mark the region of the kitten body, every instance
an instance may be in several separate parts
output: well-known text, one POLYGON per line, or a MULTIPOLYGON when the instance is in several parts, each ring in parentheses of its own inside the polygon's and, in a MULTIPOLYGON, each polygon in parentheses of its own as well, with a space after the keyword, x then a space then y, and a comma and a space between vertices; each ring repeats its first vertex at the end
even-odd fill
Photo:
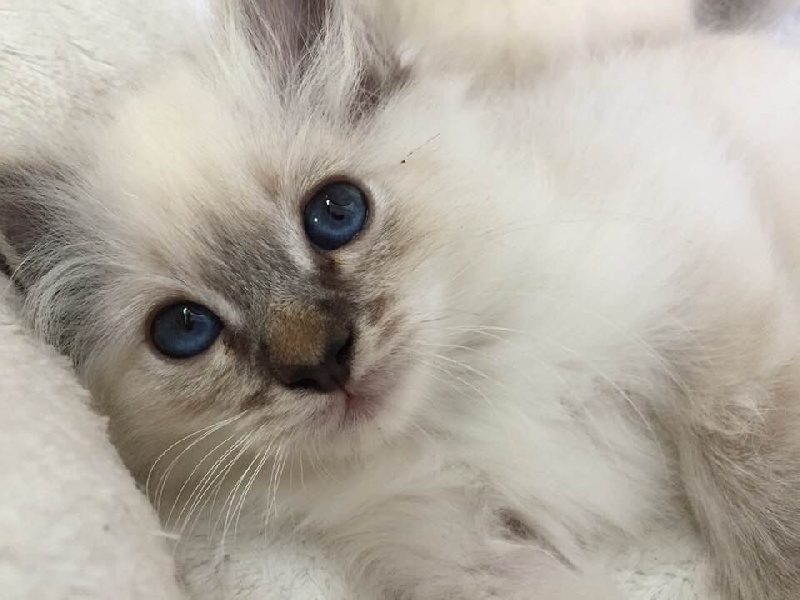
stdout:
POLYGON ((537 0, 438 0, 403 0, 376 2, 372 0, 351 0, 380 29, 391 32, 396 39, 415 49, 428 64, 487 74, 495 81, 529 75, 532 70, 546 68, 554 62, 635 43, 652 43, 674 40, 701 30, 757 29, 768 25, 798 5, 796 0, 606 0, 569 0, 556 2, 537 0))
POLYGON ((162 79, 134 94, 110 122, 85 142, 86 154, 65 151, 56 165, 8 172, 0 184, 5 235, 20 257, 16 278, 26 292, 29 321, 74 359, 109 421, 113 437, 127 463, 161 504, 166 522, 185 532, 200 518, 211 531, 249 536, 280 523, 316 534, 366 590, 390 598, 612 599, 614 591, 592 574, 591 557, 612 539, 630 542, 687 500, 719 561, 722 582, 735 599, 796 598, 800 547, 797 270, 800 179, 794 152, 800 132, 800 57, 764 40, 711 38, 566 65, 558 73, 498 93, 457 76, 419 76, 344 14, 304 15, 324 28, 272 48, 269 35, 258 53, 236 27, 188 59, 165 68, 162 79), (358 182, 370 195, 369 225, 351 244, 328 254, 310 246, 303 229, 303 204, 321 183, 342 178, 358 182), (176 298, 202 303, 220 315, 226 330, 208 352, 183 362, 162 357, 149 340, 153 313, 176 298), (345 391, 325 393, 288 389, 275 379, 277 362, 312 360, 329 331, 343 321, 356 332, 351 381, 345 391))

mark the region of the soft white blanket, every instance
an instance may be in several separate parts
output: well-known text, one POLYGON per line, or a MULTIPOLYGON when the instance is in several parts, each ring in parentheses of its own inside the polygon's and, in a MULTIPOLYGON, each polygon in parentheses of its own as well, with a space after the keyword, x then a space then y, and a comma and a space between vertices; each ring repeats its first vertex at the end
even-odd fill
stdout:
MULTIPOLYGON (((0 279, 0 431, 0 596, 9 600, 141 598, 155 600, 180 597, 170 554, 155 518, 106 439, 104 422, 89 410, 86 395, 65 363, 19 328, 6 301, 6 281, 0 279)), ((181 40, 203 28, 203 0, 0 0, 0 162, 35 145, 39 135, 51 128, 69 127, 73 116, 89 108, 96 96, 134 76, 138 66, 180 44, 181 40)), ((355 594, 311 543, 246 537, 241 527, 237 541, 224 548, 210 549, 200 532, 183 542, 179 551, 181 573, 193 596, 200 598, 353 600, 355 594)), ((615 558, 610 565, 630 600, 717 600, 706 587, 709 577, 703 551, 686 520, 654 533, 650 546, 615 558)), ((800 39, 799 18, 785 22, 780 31, 788 40, 800 39)))
MULTIPOLYGON (((0 302, 0 505, 0 596, 5 600, 58 600, 83 598, 173 600, 183 597, 176 581, 172 559, 152 509, 139 492, 107 439, 105 421, 90 411, 87 392, 79 386, 66 360, 27 334, 19 326, 7 302, 0 302)), ((5 292, 10 284, 0 276, 0 291, 5 292)))

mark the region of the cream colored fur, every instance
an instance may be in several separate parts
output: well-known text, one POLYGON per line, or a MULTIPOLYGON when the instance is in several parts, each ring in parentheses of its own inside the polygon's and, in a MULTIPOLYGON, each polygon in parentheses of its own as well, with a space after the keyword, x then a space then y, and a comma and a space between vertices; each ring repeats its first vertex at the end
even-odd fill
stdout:
POLYGON ((516 72, 537 68, 570 55, 583 53, 633 41, 671 39, 692 31, 695 25, 692 0, 648 0, 633 2, 626 0, 570 0, 555 2, 536 0, 500 0, 493 2, 482 0, 442 0, 434 3, 424 0, 405 0, 376 3, 371 0, 354 0, 364 6, 382 26, 392 29, 398 37, 424 49, 425 58, 435 63, 471 70, 478 68, 485 69, 494 74, 512 75, 516 72))
POLYGON ((47 245, 27 257, 19 276, 30 284, 27 310, 32 322, 75 358, 110 418, 116 441, 133 470, 145 480, 152 466, 177 507, 163 506, 166 521, 190 528, 196 515, 235 540, 240 519, 289 523, 320 538, 353 578, 372 591, 408 598, 613 598, 593 564, 608 542, 636 540, 688 498, 716 554, 731 598, 795 598, 796 523, 797 315, 793 254, 800 179, 792 158, 800 127, 793 109, 800 100, 800 57, 765 40, 712 38, 575 63, 530 84, 498 95, 459 78, 415 76, 395 89, 390 65, 380 61, 387 97, 354 116, 352 104, 361 68, 377 57, 344 16, 332 23, 302 81, 286 90, 277 87, 284 72, 264 68, 237 33, 225 33, 208 54, 164 70, 163 80, 133 97, 91 143, 83 165, 62 157, 63 180, 33 186, 32 199, 60 210, 55 239, 74 240, 67 250, 47 245), (371 229, 337 257, 339 270, 365 295, 386 293, 390 305, 377 325, 356 312, 359 334, 353 378, 369 387, 377 367, 390 377, 371 418, 349 425, 337 396, 306 396, 270 384, 252 404, 264 371, 248 369, 225 343, 189 363, 162 361, 145 339, 148 314, 162 301, 183 296, 208 304, 228 323, 258 336, 268 329, 272 304, 251 306, 289 291, 296 277, 314 277, 314 265, 296 216, 299 203, 318 180, 342 173, 357 178, 372 190, 371 229), (227 285, 216 284, 213 262, 231 243, 247 261, 226 264, 227 285), (510 512, 535 535, 535 543, 508 537, 500 515, 510 512), (222 485, 216 515, 200 513, 218 481, 222 485), (261 233, 288 257, 276 259, 261 233))
POLYGON ((690 34, 698 29, 727 29, 762 28, 777 21, 799 3, 795 0, 512 0, 393 0, 378 2, 371 0, 352 0, 369 14, 383 28, 392 31, 396 37, 421 52, 425 60, 438 66, 486 72, 494 79, 518 76, 571 56, 593 53, 632 43, 668 41, 690 34))
MULTIPOLYGON (((419 365, 409 375, 415 386, 432 386, 442 404, 403 405, 399 395, 380 416, 389 435, 363 427, 350 438, 332 430, 319 449, 364 459, 357 469, 339 460, 313 468, 289 462, 274 511, 326 539, 329 549, 370 587, 410 589, 420 597, 473 594, 484 598, 492 588, 509 597, 596 598, 599 587, 563 571, 548 554, 495 539, 493 509, 513 507, 558 552, 587 570, 594 557, 579 546, 621 531, 635 537, 672 507, 675 476, 669 446, 652 443, 660 434, 680 442, 686 479, 699 512, 726 503, 714 481, 731 452, 752 451, 751 441, 792 438, 779 424, 790 418, 793 377, 781 371, 794 360, 791 277, 793 205, 782 201, 798 191, 789 152, 796 137, 792 107, 797 104, 796 58, 759 43, 711 41, 567 70, 534 92, 526 90, 502 99, 506 117, 491 116, 492 97, 463 99, 459 80, 417 81, 363 129, 355 129, 339 112, 351 62, 318 72, 321 85, 332 72, 343 75, 338 88, 323 87, 334 104, 305 124, 311 95, 290 108, 263 103, 272 88, 244 50, 233 63, 224 49, 221 70, 178 66, 174 76, 133 100, 85 157, 91 168, 65 157, 67 167, 81 171, 76 188, 40 188, 66 199, 73 233, 100 232, 99 255, 75 244, 73 257, 54 272, 80 278, 99 266, 119 269, 114 293, 93 298, 101 309, 87 329, 106 333, 99 348, 68 346, 97 367, 122 366, 120 371, 85 371, 110 414, 127 460, 143 474, 176 432, 236 410, 237 385, 193 414, 176 405, 173 428, 158 405, 135 411, 126 400, 171 401, 151 382, 202 376, 226 364, 219 354, 188 376, 155 361, 138 341, 143 309, 167 289, 195 294, 202 244, 203 211, 250 209, 264 206, 242 164, 280 165, 278 207, 287 207, 322 168, 358 168, 377 184, 386 207, 398 195, 409 205, 404 232, 412 241, 435 235, 435 245, 410 249, 390 273, 402 286, 396 309, 424 331, 417 340, 459 393, 419 365), (462 327, 498 342, 489 361, 471 352, 454 356, 462 327), (531 298, 513 305, 521 314, 494 310, 497 298, 531 298), (782 94, 751 95, 754 80, 766 88, 781 80, 782 94), (414 312, 424 298, 429 316, 447 306, 439 325, 414 312), (142 248, 165 252, 168 267, 141 255, 142 248), (716 395, 726 387, 748 394, 716 395), (467 362, 463 371, 454 371, 452 360, 467 362)), ((792 580, 776 570, 766 593, 749 567, 768 557, 765 567, 780 569, 786 556, 766 556, 769 529, 745 530, 734 513, 720 523, 711 511, 705 521, 730 578, 748 598, 793 598, 792 580), (726 540, 729 531, 746 537, 726 540)), ((742 474, 753 478, 764 496, 747 499, 747 509, 768 505, 774 516, 793 507, 763 470, 784 469, 791 477, 790 442, 761 447, 742 474)), ((58 276, 37 287, 31 307, 48 333, 58 333, 58 276)), ((201 455, 189 452, 168 481, 177 494, 201 455)), ((264 495, 245 506, 244 524, 262 520, 264 495)), ((304 261, 303 245, 295 236, 288 243, 293 260, 304 261)), ((286 450, 303 452, 302 441, 288 436, 286 450)), ((267 476, 255 485, 269 491, 272 463, 265 463, 267 476)), ((221 525, 235 542, 234 524, 224 517, 221 525)), ((716 481, 738 491, 741 481, 716 481)), ((204 301, 223 304, 210 289, 204 301)))

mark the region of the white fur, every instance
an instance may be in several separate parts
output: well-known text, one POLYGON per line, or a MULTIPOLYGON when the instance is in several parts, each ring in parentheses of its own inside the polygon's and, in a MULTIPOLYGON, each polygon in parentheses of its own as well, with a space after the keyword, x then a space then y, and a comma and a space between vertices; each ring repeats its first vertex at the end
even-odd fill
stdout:
POLYGON ((673 40, 690 35, 700 29, 759 29, 777 21, 798 5, 797 0, 518 0, 351 0, 383 30, 388 30, 408 48, 419 54, 416 59, 427 61, 436 66, 486 73, 494 80, 526 74, 564 59, 640 42, 656 43, 673 40))
MULTIPOLYGON (((44 188, 66 204, 68 255, 29 289, 28 313, 55 340, 61 331, 60 311, 70 310, 84 329, 63 348, 73 354, 111 421, 113 433, 128 463, 143 479, 164 449, 170 469, 157 471, 178 508, 163 507, 166 521, 189 525, 198 514, 202 525, 234 540, 240 523, 285 525, 317 536, 366 590, 417 599, 551 598, 557 600, 613 598, 616 593, 594 574, 593 558, 605 545, 639 539, 689 497, 709 534, 732 592, 747 598, 793 598, 798 588, 776 575, 760 590, 746 558, 764 559, 771 532, 765 528, 741 548, 723 535, 749 526, 745 515, 713 511, 726 487, 713 474, 785 472, 788 491, 757 478, 752 507, 791 513, 796 502, 792 421, 796 418, 797 311, 796 232, 800 177, 794 163, 800 99, 800 58, 765 41, 708 39, 566 65, 552 75, 498 94, 457 77, 413 77, 360 120, 347 109, 359 68, 370 60, 358 29, 336 20, 310 68, 286 101, 276 83, 283 72, 267 71, 237 36, 166 71, 163 80, 133 97, 99 136, 76 189, 44 188), (374 199, 370 228, 339 256, 341 271, 366 290, 389 289, 399 332, 381 343, 381 326, 362 325, 353 378, 368 387, 378 366, 389 372, 372 418, 348 425, 340 396, 301 395, 270 387, 257 411, 240 406, 257 381, 222 344, 188 364, 163 361, 146 344, 146 322, 156 304, 183 294, 212 306, 232 326, 243 324, 256 335, 268 326, 203 279, 215 251, 209 221, 237 228, 258 223, 285 247, 295 273, 313 273, 297 212, 306 193, 322 179, 345 173, 365 183, 374 199), (733 452, 710 464, 701 440, 708 446, 781 442, 741 463, 733 452), (533 531, 536 540, 508 539, 497 513, 510 510, 533 531), (219 493, 219 504, 203 517, 201 501, 219 493), (219 431, 201 438, 196 431, 225 420, 219 431), (376 269, 361 270, 387 247, 389 251, 376 269), (229 464, 228 478, 212 479, 229 464)), ((47 248, 24 268, 49 265, 62 248, 47 248)), ((791 555, 777 555, 775 569, 790 565, 791 555)))
POLYGON ((392 29, 398 37, 410 45, 423 48, 426 57, 434 62, 467 69, 485 68, 490 71, 505 73, 519 69, 525 70, 548 64, 555 59, 637 40, 666 40, 686 34, 694 29, 693 0, 642 0, 635 2, 624 0, 571 0, 556 2, 537 0, 441 0, 434 2, 423 0, 406 0, 383 2, 371 0, 354 0, 371 13, 382 27, 392 29))
MULTIPOLYGON (((546 579, 534 564, 545 558, 492 538, 491 509, 512 508, 550 545, 573 564, 586 565, 585 549, 615 533, 635 538, 671 509, 677 493, 673 453, 658 414, 684 413, 680 392, 688 376, 683 360, 703 361, 703 352, 720 353, 751 329, 741 319, 759 319, 760 304, 785 298, 791 281, 771 247, 772 225, 778 225, 776 243, 792 241, 796 219, 773 211, 790 211, 800 185, 792 165, 798 128, 792 109, 800 96, 795 57, 754 41, 702 42, 590 64, 577 64, 548 80, 502 98, 503 113, 492 110, 492 95, 465 100, 455 81, 422 81, 388 104, 363 133, 333 141, 339 130, 328 131, 308 149, 314 154, 333 147, 367 181, 401 199, 410 238, 420 245, 398 263, 416 265, 416 276, 403 275, 400 302, 408 302, 415 366, 402 377, 411 378, 418 397, 393 396, 374 422, 317 442, 318 452, 356 454, 358 461, 319 463, 313 452, 286 467, 275 510, 324 535, 342 557, 369 581, 422 598, 474 595, 483 598, 497 585, 509 586, 501 597, 525 597, 546 579), (781 94, 751 95, 754 77, 773 85, 783 73, 781 94), (386 442, 375 439, 377 425, 395 433, 386 442), (731 319, 729 335, 708 324, 731 319)), ((207 112, 220 124, 221 108, 204 109, 208 94, 191 92, 180 100, 194 127, 207 112)), ((791 318, 758 342, 783 354, 781 335, 793 337, 791 318)), ((211 138, 215 147, 236 148, 238 123, 232 121, 211 138)), ((208 151, 201 154, 211 170, 224 170, 232 157, 228 149, 215 161, 208 151)), ((356 377, 376 361, 364 356, 356 377)), ((139 418, 125 408, 127 426, 139 418)), ((128 117, 120 122, 142 128, 128 117)))

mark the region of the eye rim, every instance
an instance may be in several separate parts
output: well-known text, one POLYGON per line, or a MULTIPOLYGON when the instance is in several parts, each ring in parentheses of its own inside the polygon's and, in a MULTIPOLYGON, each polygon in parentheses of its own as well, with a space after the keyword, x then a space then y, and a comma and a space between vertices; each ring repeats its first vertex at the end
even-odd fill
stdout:
POLYGON ((208 354, 216 344, 221 342, 228 328, 225 321, 218 312, 207 305, 200 302, 183 297, 174 297, 158 303, 151 311, 145 325, 145 337, 151 352, 163 361, 184 364, 190 361, 200 359, 208 354), (166 354, 155 342, 153 331, 158 318, 168 310, 181 305, 187 305, 197 307, 211 314, 217 320, 218 328, 216 335, 209 345, 196 354, 185 356, 166 354))
POLYGON ((365 237, 372 224, 374 208, 374 202, 369 186, 357 177, 339 174, 325 177, 311 187, 302 197, 299 206, 299 218, 302 228, 303 237, 311 248, 320 255, 327 255, 338 252, 351 247, 365 237), (348 241, 337 248, 327 250, 313 243, 306 232, 305 223, 305 212, 310 201, 325 187, 336 184, 344 184, 357 188, 363 196, 365 207, 365 218, 360 230, 348 241))

